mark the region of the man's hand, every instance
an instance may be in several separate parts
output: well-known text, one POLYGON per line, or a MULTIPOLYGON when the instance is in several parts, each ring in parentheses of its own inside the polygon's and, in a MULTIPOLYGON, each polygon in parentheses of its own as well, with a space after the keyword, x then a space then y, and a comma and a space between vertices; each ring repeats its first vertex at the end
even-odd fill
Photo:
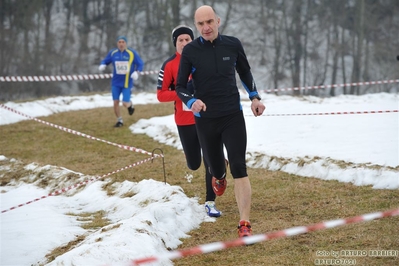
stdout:
POLYGON ((259 100, 258 99, 254 99, 252 100, 251 109, 255 117, 262 115, 264 111, 266 108, 263 103, 259 100))
POLYGON ((199 113, 201 110, 206 111, 206 107, 205 102, 204 104, 201 100, 197 99, 192 105, 191 108, 192 112, 197 113, 199 113))
POLYGON ((137 80, 139 77, 139 75, 137 71, 135 71, 131 74, 131 78, 134 80, 137 80))
POLYGON ((101 64, 98 69, 99 69, 100 72, 102 72, 106 69, 106 65, 105 64, 101 64))

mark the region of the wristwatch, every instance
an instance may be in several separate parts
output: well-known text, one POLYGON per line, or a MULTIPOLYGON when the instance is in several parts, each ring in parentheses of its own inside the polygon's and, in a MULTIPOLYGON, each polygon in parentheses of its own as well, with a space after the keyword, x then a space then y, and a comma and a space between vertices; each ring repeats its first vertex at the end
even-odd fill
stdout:
POLYGON ((261 100, 261 97, 257 94, 251 97, 250 98, 251 101, 255 99, 261 100))

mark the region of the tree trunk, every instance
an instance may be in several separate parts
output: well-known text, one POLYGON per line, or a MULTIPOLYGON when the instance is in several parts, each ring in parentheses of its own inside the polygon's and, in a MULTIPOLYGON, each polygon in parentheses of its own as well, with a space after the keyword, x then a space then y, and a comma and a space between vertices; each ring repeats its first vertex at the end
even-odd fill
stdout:
MULTIPOLYGON (((327 43, 327 47, 325 53, 325 58, 324 69, 321 80, 319 84, 322 85, 324 84, 326 79, 329 63, 329 58, 331 47, 330 26, 329 28, 328 26, 326 35, 327 43)), ((322 90, 325 91, 325 89, 322 90)))
POLYGON ((44 37, 45 41, 44 48, 46 52, 44 53, 43 54, 43 72, 47 73, 52 71, 53 70, 52 66, 49 66, 49 64, 53 64, 55 62, 52 60, 50 60, 53 49, 52 41, 52 37, 50 33, 51 22, 51 18, 53 2, 52 0, 46 0, 43 4, 44 17, 45 21, 45 26, 44 37))
POLYGON ((295 86, 293 80, 294 73, 295 71, 293 62, 294 60, 292 52, 292 47, 290 35, 291 29, 288 25, 288 16, 286 10, 286 4, 285 0, 283 0, 283 4, 282 8, 284 25, 284 29, 286 37, 287 52, 286 57, 288 62, 289 70, 291 75, 292 81, 292 86, 295 86))
MULTIPOLYGON (((351 82, 355 83, 360 81, 361 66, 362 54, 363 41, 364 31, 364 0, 356 0, 356 10, 355 31, 358 38, 354 37, 354 56, 352 73, 351 82)), ((359 86, 351 86, 351 94, 359 95, 359 86)))
POLYGON ((172 13, 172 28, 173 28, 179 25, 181 20, 180 19, 180 1, 178 0, 171 0, 170 2, 172 13))
MULTIPOLYGON (((276 13, 275 9, 272 9, 271 13, 269 14, 272 18, 272 25, 274 45, 273 44, 274 52, 274 56, 273 60, 272 75, 274 88, 278 88, 279 80, 282 79, 282 75, 280 71, 281 54, 282 44, 281 36, 282 28, 281 22, 282 20, 277 19, 276 13)), ((277 92, 274 93, 277 94, 277 92)))
MULTIPOLYGON (((310 0, 307 1, 306 19, 304 22, 305 29, 304 30, 304 40, 303 55, 304 59, 303 70, 302 86, 307 86, 307 71, 308 55, 307 51, 308 47, 308 37, 309 25, 309 21, 311 16, 312 8, 312 1, 310 0)), ((308 91, 307 90, 303 93, 307 94, 308 91)))
POLYGON ((225 17, 222 21, 220 29, 219 28, 220 34, 223 34, 224 31, 228 26, 229 21, 232 9, 232 5, 231 1, 228 1, 226 14, 225 17))
MULTIPOLYGON (((296 87, 300 87, 300 79, 301 67, 300 63, 302 58, 302 40, 301 42, 302 29, 301 14, 302 0, 297 0, 294 2, 293 25, 293 36, 294 60, 294 71, 292 79, 293 81, 293 86, 296 87)), ((296 90, 295 92, 294 90, 294 95, 300 95, 300 90, 296 90)))
MULTIPOLYGON (((339 48, 339 34, 338 29, 337 22, 335 18, 333 18, 334 23, 333 28, 333 33, 335 37, 334 39, 333 46, 333 56, 332 73, 331 84, 336 84, 336 80, 338 69, 338 62, 340 49, 339 48)), ((335 96, 335 87, 331 87, 330 90, 330 96, 335 96)))

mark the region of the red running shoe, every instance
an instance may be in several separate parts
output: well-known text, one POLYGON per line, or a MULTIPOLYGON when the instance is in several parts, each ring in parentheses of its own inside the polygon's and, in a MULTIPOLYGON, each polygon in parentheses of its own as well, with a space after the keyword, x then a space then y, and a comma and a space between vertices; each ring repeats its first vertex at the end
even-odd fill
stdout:
POLYGON ((238 231, 238 235, 240 238, 243 237, 251 236, 252 235, 252 231, 251 226, 249 221, 242 220, 239 222, 238 231))
MULTIPOLYGON (((214 177, 212 177, 212 186, 214 193, 218 196, 222 196, 227 186, 226 173, 225 173, 223 178, 222 179, 218 179, 214 177)), ((226 172, 229 164, 229 161, 226 159, 225 158, 226 170, 226 172)))
POLYGON ((222 196, 227 186, 227 181, 225 177, 221 179, 217 179, 214 177, 212 177, 212 187, 214 191, 217 196, 222 196))

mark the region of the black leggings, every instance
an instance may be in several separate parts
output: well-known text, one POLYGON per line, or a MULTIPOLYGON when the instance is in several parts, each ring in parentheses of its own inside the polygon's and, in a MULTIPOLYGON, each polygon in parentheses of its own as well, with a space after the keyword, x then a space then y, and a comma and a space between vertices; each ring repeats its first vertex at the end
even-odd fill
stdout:
MULTIPOLYGON (((186 126, 177 126, 178 131, 180 139, 186 159, 187 165, 190 170, 196 170, 200 167, 202 159, 201 148, 196 129, 195 125, 188 125, 186 126)), ((212 174, 208 171, 209 165, 204 158, 205 173, 206 172, 205 176, 206 186, 206 201, 214 201, 216 197, 212 187, 212 174)))
POLYGON ((225 175, 226 171, 223 148, 223 144, 227 151, 227 155, 229 160, 230 170, 233 178, 241 178, 247 176, 246 160, 245 159, 247 142, 246 127, 243 112, 241 111, 223 117, 211 118, 195 117, 198 135, 204 155, 205 160, 208 161, 212 175, 217 178, 221 178, 225 175))

